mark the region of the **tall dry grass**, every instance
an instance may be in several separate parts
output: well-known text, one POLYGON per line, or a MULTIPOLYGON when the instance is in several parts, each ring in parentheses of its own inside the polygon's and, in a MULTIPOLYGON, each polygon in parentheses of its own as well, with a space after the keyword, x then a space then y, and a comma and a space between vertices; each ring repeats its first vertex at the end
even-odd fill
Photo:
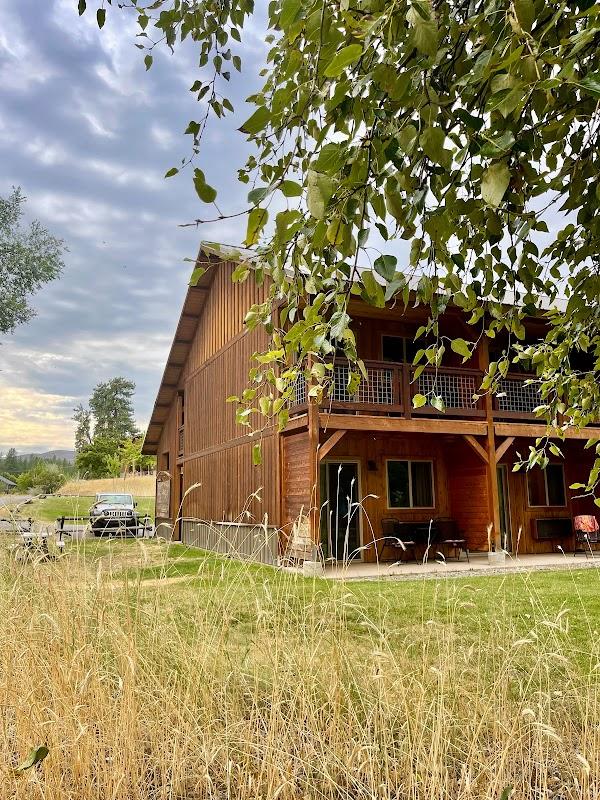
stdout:
MULTIPOLYGON (((0 750, 0 798, 162 800, 189 799, 408 798, 497 798, 512 785, 515 798, 595 798, 600 790, 600 716, 597 636, 591 636, 584 655, 576 650, 568 634, 568 613, 546 620, 538 598, 532 597, 530 632, 525 638, 500 617, 466 635, 459 633, 468 593, 456 591, 443 624, 432 614, 408 620, 391 617, 383 604, 367 607, 345 587, 206 558, 192 584, 153 580, 150 586, 117 580, 106 559, 94 566, 76 555, 54 564, 5 566, 0 604, 0 750), (18 777, 11 769, 33 745, 46 743, 51 753, 41 765, 18 777)), ((143 557, 149 544, 131 543, 143 557)), ((419 591, 406 584, 398 584, 398 592, 419 591)))
POLYGON ((129 493, 139 496, 153 497, 155 493, 155 475, 129 475, 124 478, 114 478, 70 480, 61 487, 58 494, 63 495, 69 495, 92 496, 99 492, 120 492, 129 493))

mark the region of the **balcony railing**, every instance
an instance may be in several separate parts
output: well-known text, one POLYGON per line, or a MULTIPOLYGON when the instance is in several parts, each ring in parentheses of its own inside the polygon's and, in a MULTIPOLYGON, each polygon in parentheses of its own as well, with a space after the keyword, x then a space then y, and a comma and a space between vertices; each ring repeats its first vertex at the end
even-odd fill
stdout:
MULTIPOLYGON (((335 360, 330 393, 325 396, 322 402, 323 407, 332 410, 400 414, 407 416, 437 416, 444 413, 449 416, 485 418, 485 402, 483 398, 475 399, 483 378, 483 371, 458 368, 426 368, 415 378, 415 368, 408 364, 369 361, 365 363, 367 379, 362 379, 356 392, 352 395, 347 388, 351 369, 347 361, 335 360), (435 396, 442 399, 445 411, 441 412, 428 404, 419 408, 413 408, 412 398, 418 393, 430 399, 435 396)), ((493 398, 493 416, 500 419, 520 418, 527 419, 535 418, 534 410, 540 403, 539 391, 535 385, 525 383, 530 376, 522 375, 509 375, 500 382, 499 395, 493 398)), ((299 413, 307 407, 307 388, 304 376, 300 375, 296 383, 294 397, 291 407, 292 413, 299 413)))
POLYGON ((542 403, 541 397, 538 386, 526 383, 527 377, 520 375, 508 376, 500 381, 498 394, 494 399, 494 416, 513 417, 521 418, 523 417, 534 416, 534 409, 542 403))

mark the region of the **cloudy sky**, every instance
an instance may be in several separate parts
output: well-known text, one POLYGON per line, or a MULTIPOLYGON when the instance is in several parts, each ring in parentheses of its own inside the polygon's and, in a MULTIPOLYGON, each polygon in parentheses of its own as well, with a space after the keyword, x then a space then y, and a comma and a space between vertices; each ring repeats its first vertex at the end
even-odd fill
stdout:
MULTIPOLYGON (((164 181, 164 172, 189 154, 189 138, 182 135, 190 119, 200 119, 202 110, 188 89, 197 76, 197 55, 191 45, 172 54, 156 51, 152 69, 146 73, 141 52, 133 46, 134 27, 127 14, 109 7, 104 30, 97 30, 94 7, 80 19, 75 0, 1 0, 0 13, 0 195, 7 196, 12 186, 20 186, 27 197, 27 212, 67 243, 66 268, 61 279, 34 296, 36 319, 0 341, 0 451, 14 445, 21 452, 72 446, 73 430, 70 418, 74 404, 87 400, 96 383, 119 374, 136 380, 136 417, 142 427, 149 416, 183 298, 190 267, 183 259, 195 256, 200 238, 237 243, 243 238, 242 223, 233 221, 196 229, 178 227, 202 214, 188 173, 164 181)), ((243 99, 255 89, 252 81, 264 56, 264 33, 256 22, 242 51, 245 75, 231 91, 237 117, 211 125, 199 163, 211 184, 219 189, 220 206, 225 212, 240 211, 247 191, 236 181, 236 167, 244 162, 246 143, 235 129, 253 110, 243 99)))

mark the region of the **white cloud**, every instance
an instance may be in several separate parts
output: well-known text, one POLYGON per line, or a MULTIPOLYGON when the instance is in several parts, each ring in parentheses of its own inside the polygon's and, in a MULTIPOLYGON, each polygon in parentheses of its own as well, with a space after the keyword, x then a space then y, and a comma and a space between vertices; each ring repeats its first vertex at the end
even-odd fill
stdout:
POLYGON ((73 397, 48 393, 25 387, 4 386, 0 383, 1 410, 0 415, 0 446, 5 447, 10 445, 22 450, 34 447, 61 448, 71 448, 73 444, 74 424, 69 418, 71 409, 77 400, 73 397))
POLYGON ((32 45, 22 25, 17 18, 10 13, 4 4, 0 29, 0 86, 5 86, 16 92, 28 92, 34 85, 46 83, 56 73, 36 47, 32 45))

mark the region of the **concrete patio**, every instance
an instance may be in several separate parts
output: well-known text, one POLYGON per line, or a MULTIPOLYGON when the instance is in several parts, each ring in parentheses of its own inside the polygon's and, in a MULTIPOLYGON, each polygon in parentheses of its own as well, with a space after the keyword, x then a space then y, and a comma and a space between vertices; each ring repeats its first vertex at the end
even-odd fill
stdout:
MULTIPOLYGON (((472 552, 468 563, 464 555, 460 561, 452 560, 430 560, 425 563, 406 562, 384 563, 369 563, 354 561, 346 565, 338 563, 326 565, 322 577, 334 580, 374 580, 381 579, 394 580, 427 579, 494 575, 521 572, 590 569, 600 569, 600 551, 593 554, 554 553, 520 555, 506 554, 504 564, 488 564, 488 553, 472 552)), ((308 564, 303 568, 293 568, 293 570, 304 574, 313 574, 314 565, 308 564)))

